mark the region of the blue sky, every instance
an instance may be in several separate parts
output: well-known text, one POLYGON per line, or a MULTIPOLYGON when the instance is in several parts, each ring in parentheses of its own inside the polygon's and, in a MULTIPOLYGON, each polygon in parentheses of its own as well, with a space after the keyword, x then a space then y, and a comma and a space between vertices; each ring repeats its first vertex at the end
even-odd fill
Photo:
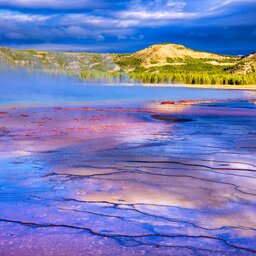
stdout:
POLYGON ((0 0, 0 45, 11 46, 21 48, 72 50, 102 52, 131 52, 158 43, 169 42, 183 44, 194 49, 233 54, 246 54, 256 51, 256 0, 154 0, 150 1, 138 0, 117 1, 111 0, 0 0))

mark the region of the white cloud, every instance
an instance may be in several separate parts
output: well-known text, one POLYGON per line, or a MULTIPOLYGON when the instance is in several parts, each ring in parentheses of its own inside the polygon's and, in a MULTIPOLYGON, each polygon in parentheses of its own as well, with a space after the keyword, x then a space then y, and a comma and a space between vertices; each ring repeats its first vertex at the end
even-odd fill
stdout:
MULTIPOLYGON (((154 22, 157 21, 164 21, 169 22, 167 21, 174 20, 187 19, 195 17, 199 14, 195 13, 177 12, 169 12, 165 11, 159 12, 161 11, 156 12, 148 11, 123 11, 125 12, 120 12, 120 16, 121 20, 128 21, 136 21, 137 23, 138 24, 146 20, 154 22)), ((142 25, 146 26, 150 23, 144 23, 140 25, 142 25)))
POLYGON ((209 3, 209 11, 221 10, 221 9, 225 7, 234 5, 235 4, 240 4, 251 3, 255 3, 255 0, 210 0, 209 3))
POLYGON ((99 27, 110 27, 115 25, 115 21, 111 18, 107 18, 107 17, 93 15, 87 14, 65 14, 67 15, 62 15, 59 20, 59 24, 64 25, 69 25, 73 24, 82 25, 89 25, 99 27))
POLYGON ((187 12, 183 10, 186 6, 186 2, 183 0, 154 0, 145 2, 141 0, 132 0, 129 5, 128 9, 115 13, 116 19, 119 19, 119 27, 128 27, 132 26, 147 27, 147 26, 154 27, 181 21, 181 20, 185 20, 193 18, 198 16, 198 13, 192 12, 187 12))
POLYGON ((31 14, 27 14, 19 12, 7 11, 1 11, 0 9, 0 19, 4 22, 12 21, 19 22, 43 22, 47 21, 50 17, 51 16, 45 15, 31 14))

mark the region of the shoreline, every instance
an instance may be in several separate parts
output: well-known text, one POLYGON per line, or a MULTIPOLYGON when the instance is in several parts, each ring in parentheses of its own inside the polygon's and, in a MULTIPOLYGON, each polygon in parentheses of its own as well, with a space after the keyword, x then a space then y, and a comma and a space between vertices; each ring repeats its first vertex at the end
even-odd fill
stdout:
POLYGON ((89 85, 96 85, 113 86, 120 87, 124 86, 128 86, 132 87, 133 86, 152 87, 170 87, 198 89, 208 89, 237 90, 247 90, 256 91, 256 85, 222 85, 202 84, 176 84, 156 83, 141 83, 137 82, 115 83, 107 83, 101 82, 103 83, 99 83, 92 81, 82 81, 84 84, 89 85))
POLYGON ((168 87, 174 87, 198 89, 211 89, 228 90, 247 90, 256 91, 256 85, 235 85, 235 87, 231 87, 234 85, 214 85, 196 84, 143 84, 143 86, 148 86, 155 87, 159 86, 168 87))

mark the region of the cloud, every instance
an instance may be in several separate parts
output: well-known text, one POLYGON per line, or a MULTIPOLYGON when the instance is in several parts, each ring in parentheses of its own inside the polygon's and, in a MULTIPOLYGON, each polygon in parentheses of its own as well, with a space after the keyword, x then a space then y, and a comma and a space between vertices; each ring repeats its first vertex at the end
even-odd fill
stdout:
POLYGON ((64 0, 15 0, 0 0, 0 6, 3 7, 25 8, 28 9, 47 9, 68 10, 78 10, 82 8, 85 9, 98 8, 102 8, 107 6, 111 1, 107 1, 99 0, 95 1, 87 0, 74 0, 70 1, 64 0))
POLYGON ((170 22, 179 22, 180 20, 184 21, 195 17, 199 17, 197 13, 196 13, 174 12, 160 11, 155 12, 142 10, 140 11, 128 11, 120 12, 119 15, 120 21, 119 26, 121 27, 138 26, 143 26, 145 27, 150 26, 154 26, 154 27, 166 24, 170 24, 170 22))
POLYGON ((210 3, 210 8, 208 9, 213 10, 217 10, 222 8, 226 6, 231 6, 237 4, 256 3, 255 2, 255 0, 212 0, 214 1, 209 1, 210 3))
POLYGON ((188 19, 194 17, 195 13, 184 12, 184 7, 186 6, 186 2, 183 0, 158 0, 148 1, 136 0, 132 0, 129 5, 127 9, 116 13, 116 17, 120 19, 120 26, 151 26, 162 25, 171 21, 178 21, 181 19, 188 19))
POLYGON ((50 17, 51 16, 45 15, 29 14, 25 14, 20 12, 2 11, 0 11, 0 20, 2 20, 2 22, 7 22, 15 21, 16 23, 23 22, 35 22, 39 23, 47 21, 50 17))
POLYGON ((63 15, 53 14, 49 15, 35 14, 28 14, 20 12, 0 11, 0 29, 2 36, 2 41, 7 40, 7 41, 16 40, 40 41, 53 42, 56 40, 64 40, 68 41, 74 39, 93 39, 97 41, 104 41, 106 36, 108 37, 123 38, 133 34, 134 31, 128 28, 119 28, 118 25, 119 21, 111 18, 83 14, 67 14, 63 15))
POLYGON ((213 42, 217 42, 219 38, 224 38, 224 44, 231 45, 228 38, 232 41, 246 27, 249 34, 243 33, 245 46, 255 44, 255 37, 251 36, 251 27, 255 26, 254 17, 256 9, 255 0, 156 0, 131 0, 125 1, 103 0, 75 0, 71 1, 63 0, 0 0, 0 44, 32 44, 39 43, 50 45, 64 44, 75 45, 95 45, 95 50, 99 44, 103 47, 103 43, 111 47, 123 45, 123 49, 135 50, 139 47, 147 46, 151 43, 164 42, 168 41, 187 44, 189 46, 195 42, 201 47, 207 46, 207 37, 209 40, 208 45, 213 42), (184 28, 189 28, 185 32, 184 28), (185 37, 182 33, 187 33, 185 37))

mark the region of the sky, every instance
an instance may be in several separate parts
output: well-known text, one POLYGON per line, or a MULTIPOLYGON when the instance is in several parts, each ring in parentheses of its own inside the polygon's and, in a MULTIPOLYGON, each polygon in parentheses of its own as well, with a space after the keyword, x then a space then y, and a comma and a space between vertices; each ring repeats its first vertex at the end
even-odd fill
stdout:
POLYGON ((0 45, 18 48, 25 48, 51 50, 86 51, 95 52, 133 52, 157 43, 174 43, 181 44, 194 49, 227 54, 245 55, 256 51, 256 0, 154 0, 150 1, 140 0, 62 0, 0 0, 0 45))

